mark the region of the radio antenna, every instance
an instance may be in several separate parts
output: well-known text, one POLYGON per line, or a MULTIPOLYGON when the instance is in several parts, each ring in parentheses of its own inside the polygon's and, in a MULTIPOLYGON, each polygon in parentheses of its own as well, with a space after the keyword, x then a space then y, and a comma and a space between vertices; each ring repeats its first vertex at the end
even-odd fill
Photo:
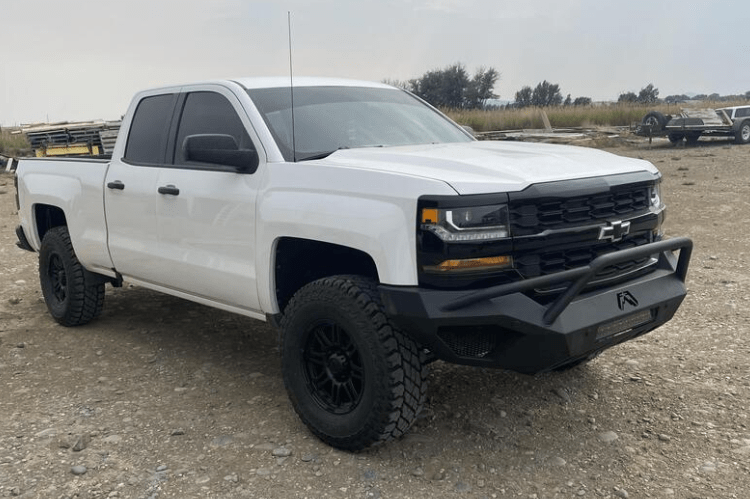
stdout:
POLYGON ((292 47, 291 24, 291 12, 288 10, 288 23, 289 63, 290 85, 291 109, 292 145, 293 161, 296 162, 296 152, 295 129, 294 99, 293 69, 292 58, 292 47))

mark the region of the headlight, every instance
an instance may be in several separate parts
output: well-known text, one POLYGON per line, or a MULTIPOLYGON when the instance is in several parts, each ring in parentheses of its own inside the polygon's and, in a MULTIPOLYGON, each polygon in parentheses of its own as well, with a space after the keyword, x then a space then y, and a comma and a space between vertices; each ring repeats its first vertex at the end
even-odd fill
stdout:
POLYGON ((460 208, 423 208, 420 215, 421 229, 434 233, 442 240, 448 242, 471 242, 492 241, 510 237, 507 205, 489 205, 460 208))
POLYGON ((660 208, 662 204, 661 199, 661 194, 660 183, 655 183, 650 189, 650 208, 660 208))

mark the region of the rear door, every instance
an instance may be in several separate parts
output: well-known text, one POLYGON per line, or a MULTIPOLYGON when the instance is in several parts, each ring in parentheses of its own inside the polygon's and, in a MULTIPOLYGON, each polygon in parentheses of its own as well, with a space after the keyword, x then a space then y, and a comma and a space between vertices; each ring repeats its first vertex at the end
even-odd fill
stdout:
POLYGON ((122 275, 148 281, 160 265, 158 248, 156 206, 156 184, 160 169, 166 167, 166 154, 170 128, 179 93, 175 92, 144 96, 137 104, 128 131, 127 143, 123 152, 113 157, 105 179, 104 194, 109 250, 115 267, 122 275))
POLYGON ((180 97, 176 114, 176 136, 173 149, 168 152, 170 166, 158 169, 154 207, 157 242, 156 268, 152 269, 151 278, 162 285, 187 294, 252 311, 259 311, 256 283, 255 253, 256 195, 265 160, 261 153, 258 171, 240 173, 236 167, 223 164, 200 162, 188 159, 184 147, 188 137, 212 135, 231 136, 240 149, 259 151, 259 142, 239 101, 231 91, 221 85, 198 87, 180 97))

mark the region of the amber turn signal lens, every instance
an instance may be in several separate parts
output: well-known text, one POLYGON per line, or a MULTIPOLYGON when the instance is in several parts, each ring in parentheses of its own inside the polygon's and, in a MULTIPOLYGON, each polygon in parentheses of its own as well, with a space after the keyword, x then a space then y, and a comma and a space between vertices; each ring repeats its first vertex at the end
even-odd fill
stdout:
POLYGON ((438 265, 430 268, 429 270, 442 271, 450 271, 473 270, 480 269, 503 268, 511 265, 511 256, 496 256, 494 257, 485 257, 481 258, 448 260, 444 261, 438 265))
POLYGON ((424 223, 438 224, 438 208, 424 208, 422 210, 421 223, 426 224, 424 223))

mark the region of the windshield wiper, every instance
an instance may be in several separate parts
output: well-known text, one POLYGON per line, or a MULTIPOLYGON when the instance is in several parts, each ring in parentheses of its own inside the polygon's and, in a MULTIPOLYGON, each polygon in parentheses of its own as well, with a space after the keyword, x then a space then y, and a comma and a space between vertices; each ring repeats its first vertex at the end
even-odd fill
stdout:
MULTIPOLYGON (((303 161, 323 159, 329 156, 335 152, 341 150, 352 149, 348 146, 343 146, 331 151, 322 152, 311 154, 312 155, 305 156, 300 159, 298 157, 297 161, 303 161)), ((367 148, 382 148, 386 146, 379 144, 374 145, 362 145, 354 147, 354 149, 367 148)))
POLYGON ((335 152, 341 150, 345 149, 349 149, 349 147, 343 146, 334 150, 316 153, 306 156, 297 159, 298 162, 305 161, 323 159, 329 156, 335 152))

